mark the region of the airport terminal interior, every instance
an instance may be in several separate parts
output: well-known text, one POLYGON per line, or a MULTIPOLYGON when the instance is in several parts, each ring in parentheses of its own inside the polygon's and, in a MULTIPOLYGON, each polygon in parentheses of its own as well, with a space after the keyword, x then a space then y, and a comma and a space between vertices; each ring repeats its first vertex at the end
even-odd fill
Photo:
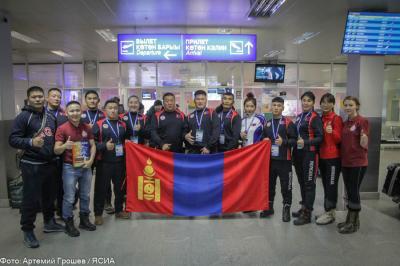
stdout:
MULTIPOLYGON (((400 0, 101 0, 0 0, 0 264, 59 265, 85 264, 98 265, 343 265, 400 265, 400 194, 383 192, 389 167, 400 162, 400 0), (328 225, 316 225, 314 216, 324 213, 324 195, 321 179, 317 178, 316 196, 311 224, 300 226, 282 222, 282 198, 278 181, 276 190, 275 215, 260 219, 259 212, 225 214, 218 216, 181 217, 150 213, 132 213, 130 220, 118 220, 112 215, 104 214, 104 224, 92 232, 81 230, 81 237, 73 238, 61 233, 44 234, 42 214, 37 215, 35 233, 41 245, 38 249, 24 247, 19 210, 10 206, 12 181, 21 175, 15 163, 16 150, 9 146, 8 140, 13 120, 26 104, 26 90, 32 86, 41 86, 45 92, 54 87, 62 91, 61 107, 71 100, 82 102, 85 110, 84 95, 89 90, 98 91, 101 106, 106 100, 116 96, 127 111, 129 95, 138 95, 146 111, 166 92, 173 93, 181 111, 188 115, 195 110, 194 91, 201 89, 208 93, 208 107, 215 108, 221 104, 221 94, 231 91, 235 98, 235 109, 244 116, 244 100, 250 91, 258 101, 256 112, 272 119, 271 101, 276 95, 285 99, 284 115, 293 119, 302 111, 300 96, 308 90, 316 95, 315 110, 320 112, 320 96, 329 92, 336 97, 335 112, 345 118, 342 101, 348 95, 357 96, 361 102, 360 114, 370 121, 369 165, 361 190, 360 231, 346 235, 338 233, 337 224, 346 217, 346 193, 340 176, 336 221, 328 225), (380 30, 371 30, 386 40, 375 39, 364 44, 369 26, 356 27, 352 17, 362 14, 384 18, 380 30), (264 67, 284 71, 258 77, 257 70, 264 67)), ((300 186, 294 174, 292 212, 300 207, 300 186)), ((93 177, 90 208, 93 208, 93 177)), ((400 173, 394 182, 400 183, 400 173)), ((78 222, 79 210, 74 210, 78 222)))

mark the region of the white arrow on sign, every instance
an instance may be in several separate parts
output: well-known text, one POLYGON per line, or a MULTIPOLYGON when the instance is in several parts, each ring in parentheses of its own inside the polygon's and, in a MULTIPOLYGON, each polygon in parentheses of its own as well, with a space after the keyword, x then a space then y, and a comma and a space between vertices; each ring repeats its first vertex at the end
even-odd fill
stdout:
POLYGON ((248 48, 247 49, 248 54, 250 54, 250 50, 253 46, 253 44, 252 43, 248 41, 244 46, 248 48))
POLYGON ((174 57, 178 55, 176 54, 172 54, 168 52, 170 51, 166 51, 164 55, 164 57, 168 60, 170 60, 169 56, 170 57, 174 57))

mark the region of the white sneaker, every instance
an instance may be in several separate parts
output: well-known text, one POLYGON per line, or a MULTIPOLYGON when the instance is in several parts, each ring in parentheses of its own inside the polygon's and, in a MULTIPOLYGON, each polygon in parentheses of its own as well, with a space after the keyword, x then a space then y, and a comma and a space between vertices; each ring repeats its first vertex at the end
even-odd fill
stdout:
POLYGON ((335 221, 335 210, 331 210, 327 212, 326 212, 318 217, 316 221, 316 224, 321 225, 326 225, 331 223, 335 221))

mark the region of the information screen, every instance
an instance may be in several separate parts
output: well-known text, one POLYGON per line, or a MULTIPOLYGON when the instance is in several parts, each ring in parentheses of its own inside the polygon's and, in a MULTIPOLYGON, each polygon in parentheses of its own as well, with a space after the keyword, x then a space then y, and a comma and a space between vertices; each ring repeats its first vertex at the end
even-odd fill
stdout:
POLYGON ((256 61, 256 35, 252 34, 230 34, 232 35, 216 34, 120 34, 118 37, 118 55, 119 61, 199 61, 203 60, 216 61, 256 61))
POLYGON ((365 12, 349 12, 348 14, 346 26, 343 40, 342 53, 347 54, 390 55, 396 55, 400 54, 400 13, 387 13, 365 12))

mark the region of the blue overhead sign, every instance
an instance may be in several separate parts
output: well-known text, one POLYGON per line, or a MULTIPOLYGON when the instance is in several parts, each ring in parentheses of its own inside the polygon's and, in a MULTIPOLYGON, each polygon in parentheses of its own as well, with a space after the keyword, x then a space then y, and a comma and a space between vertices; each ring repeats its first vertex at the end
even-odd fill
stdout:
POLYGON ((120 34, 118 37, 118 57, 119 61, 195 61, 203 60, 216 61, 256 61, 256 35, 251 34, 247 35, 241 35, 237 34, 233 35, 201 34, 186 34, 182 35, 176 34, 120 34))

